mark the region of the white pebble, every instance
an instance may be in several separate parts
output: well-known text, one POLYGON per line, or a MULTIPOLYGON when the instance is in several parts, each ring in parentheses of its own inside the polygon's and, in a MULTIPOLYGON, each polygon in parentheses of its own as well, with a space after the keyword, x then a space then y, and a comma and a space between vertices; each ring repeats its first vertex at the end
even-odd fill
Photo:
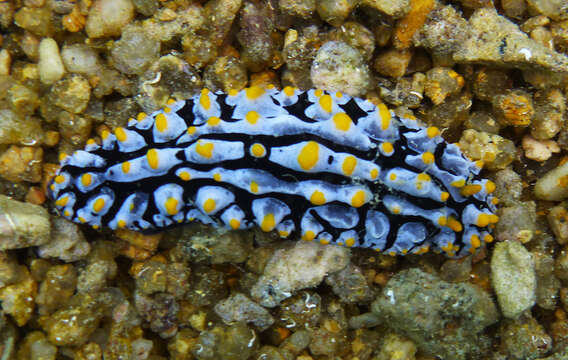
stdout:
POLYGON ((529 135, 523 136, 522 145, 523 149, 527 158, 540 162, 548 160, 552 155, 552 153, 556 153, 560 152, 560 148, 556 142, 552 140, 538 140, 529 135))
POLYGON ((40 80, 42 83, 50 85, 60 79, 64 75, 65 71, 60 55, 57 43, 53 38, 45 38, 40 42, 39 49, 39 60, 38 65, 40 80))
POLYGON ((0 75, 8 75, 10 74, 11 56, 7 49, 3 49, 1 50, 0 51, 0 75))
POLYGON ((66 69, 70 72, 89 75, 95 74, 99 69, 99 61, 97 53, 91 48, 86 45, 80 44, 75 44, 68 46, 64 46, 61 52, 61 56, 66 69))
POLYGON ((90 38, 97 38, 102 37, 117 36, 121 34, 123 29, 134 17, 134 6, 130 0, 96 0, 90 9, 86 23, 85 31, 90 38))
POLYGON ((541 200, 560 201, 568 198, 568 162, 566 162, 547 173, 536 182, 534 189, 536 197, 541 200))

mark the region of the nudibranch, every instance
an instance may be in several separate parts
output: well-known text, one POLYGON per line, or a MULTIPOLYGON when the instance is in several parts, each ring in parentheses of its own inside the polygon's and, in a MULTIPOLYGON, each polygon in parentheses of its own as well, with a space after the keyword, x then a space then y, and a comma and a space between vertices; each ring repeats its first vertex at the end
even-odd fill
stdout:
POLYGON ((449 256, 463 256, 492 241, 490 230, 499 218, 494 213, 497 200, 492 194, 496 184, 479 176, 482 164, 468 160, 456 145, 445 142, 437 128, 421 126, 416 120, 397 116, 382 104, 377 106, 368 101, 340 93, 317 90, 302 91, 288 86, 280 90, 254 87, 226 94, 205 89, 191 99, 176 101, 171 99, 165 108, 148 115, 141 113, 126 126, 103 132, 100 141, 89 140, 85 148, 61 159, 61 167, 49 188, 57 211, 68 219, 97 228, 126 229, 145 232, 157 231, 195 220, 236 230, 259 226, 265 232, 275 230, 282 237, 296 235, 304 240, 336 245, 366 247, 390 254, 424 253, 431 249, 444 252, 449 256))

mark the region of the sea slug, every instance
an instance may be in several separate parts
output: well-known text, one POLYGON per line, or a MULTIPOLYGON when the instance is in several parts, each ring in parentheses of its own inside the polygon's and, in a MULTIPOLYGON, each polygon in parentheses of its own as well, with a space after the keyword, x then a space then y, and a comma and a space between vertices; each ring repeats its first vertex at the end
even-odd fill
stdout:
POLYGON ((491 242, 490 229, 498 219, 494 213, 497 200, 492 194, 496 184, 479 176, 482 164, 467 160, 456 145, 445 142, 436 127, 423 127, 414 119, 398 117, 384 106, 337 92, 314 90, 303 91, 289 87, 280 90, 254 87, 226 93, 203 90, 193 98, 179 101, 170 100, 165 108, 148 115, 142 113, 112 133, 104 130, 101 141, 89 140, 85 148, 61 159, 61 168, 48 189, 58 212, 68 219, 94 227, 125 228, 144 232, 155 231, 194 221, 235 229, 245 229, 258 226, 264 231, 276 230, 283 238, 297 233, 303 240, 348 246, 366 247, 391 254, 423 253, 431 249, 445 252, 449 256, 461 256, 474 252, 485 242, 491 242))

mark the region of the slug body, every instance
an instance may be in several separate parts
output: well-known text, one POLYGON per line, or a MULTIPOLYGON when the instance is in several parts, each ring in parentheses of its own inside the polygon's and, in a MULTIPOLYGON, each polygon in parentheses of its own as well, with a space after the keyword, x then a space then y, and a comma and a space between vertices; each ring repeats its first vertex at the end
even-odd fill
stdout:
POLYGON ((124 228, 140 231, 156 231, 195 220, 232 229, 246 229, 257 226, 266 231, 276 230, 283 238, 297 233, 304 240, 348 246, 367 247, 392 254, 423 253, 430 249, 441 250, 450 256, 461 256, 475 251, 484 242, 493 241, 488 229, 496 220, 492 181, 479 178, 480 166, 465 158, 456 145, 445 143, 435 127, 423 128, 415 120, 397 117, 382 105, 376 106, 365 100, 319 90, 301 91, 288 87, 281 91, 252 87, 239 92, 213 93, 205 89, 191 99, 168 102, 168 106, 149 115, 140 114, 125 127, 102 133, 101 145, 90 139, 85 148, 61 159, 61 167, 49 189, 57 210, 68 219, 95 227, 124 228))

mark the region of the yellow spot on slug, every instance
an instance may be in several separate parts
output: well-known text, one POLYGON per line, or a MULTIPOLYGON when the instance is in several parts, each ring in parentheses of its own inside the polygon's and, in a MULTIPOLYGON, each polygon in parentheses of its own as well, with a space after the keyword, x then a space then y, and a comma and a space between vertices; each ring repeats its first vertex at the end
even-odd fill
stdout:
POLYGON ((168 98, 167 105, 172 105, 177 101, 174 99, 170 98, 169 100, 168 98))
POLYGON ((440 199, 443 202, 447 201, 450 196, 450 194, 449 193, 444 191, 445 192, 441 192, 440 199))
POLYGON ((125 142, 127 139, 127 134, 123 127, 117 127, 114 131, 116 137, 118 141, 123 142, 125 142))
POLYGON ((473 234, 470 239, 471 245, 474 248, 479 248, 481 245, 480 237, 475 234, 473 234))
POLYGON ((438 225, 442 226, 446 226, 447 224, 447 218, 444 216, 440 216, 437 221, 438 225))
POLYGON ((314 95, 319 98, 320 97, 323 95, 323 90, 319 89, 317 89, 314 91, 314 95))
POLYGON ((222 181, 221 180, 221 175, 218 173, 216 173, 213 175, 213 179, 218 182, 222 181))
POLYGON ((166 106, 166 107, 163 108, 163 112, 165 113, 169 113, 171 112, 171 108, 170 108, 166 106))
POLYGON ((257 193, 259 191, 259 187, 258 183, 257 183, 253 181, 252 181, 250 185, 250 191, 253 193, 257 193))
POLYGON ((200 140, 199 140, 196 145, 196 152, 203 157, 208 159, 212 157, 213 150, 214 148, 214 144, 209 142, 204 142, 200 140))
POLYGON ((485 243, 489 243, 493 242, 494 239, 492 235, 488 234, 486 234, 483 239, 485 243))
POLYGON ((130 169, 131 166, 129 161, 126 161, 122 163, 121 168, 124 174, 125 172, 125 174, 129 173, 130 169))
POLYGON ((170 215, 176 215, 178 212, 178 200, 172 197, 169 197, 166 201, 164 205, 165 209, 169 216, 170 215))
POLYGON ((462 179, 457 180, 452 182, 450 185, 457 188, 460 188, 465 186, 465 179, 462 178, 462 179))
POLYGON ((302 149, 299 154, 297 160, 302 169, 307 171, 311 169, 315 166, 318 161, 319 157, 319 144, 314 141, 309 141, 302 149))
POLYGON ((343 113, 336 113, 332 118, 336 128, 337 129, 341 131, 348 131, 351 125, 352 121, 350 117, 345 113, 341 112, 343 113))
POLYGON ((302 240, 307 241, 312 241, 315 237, 315 233, 313 231, 309 230, 307 230, 302 236, 302 240))
POLYGON ((254 111, 249 111, 245 116, 246 121, 252 125, 256 124, 258 120, 260 117, 259 113, 253 110, 254 111))
POLYGON ((362 190, 358 190, 352 198, 351 200, 351 204, 353 207, 358 208, 362 206, 365 202, 365 192, 362 190))
POLYGON ((424 163, 428 165, 433 164, 435 160, 434 155, 430 152, 426 152, 422 154, 422 159, 424 163))
POLYGON ((70 211, 66 209, 64 212, 64 216, 66 217, 70 217, 71 215, 70 211))
POLYGON ((183 180, 185 181, 189 181, 191 178, 191 176, 189 172, 185 171, 181 171, 178 176, 183 180))
POLYGON ((392 143, 388 142, 383 142, 381 145, 381 147, 384 153, 387 155, 391 154, 394 150, 392 143))
POLYGON ((278 233, 280 237, 285 238, 289 236, 289 232, 284 230, 280 230, 278 233))
POLYGON ((439 135, 440 133, 439 129, 436 127, 432 126, 427 128, 426 133, 429 138, 433 138, 439 135))
POLYGON ((87 187, 91 185, 92 183, 92 176, 90 173, 86 173, 81 176, 81 182, 84 187, 87 187))
POLYGON ((332 109, 333 101, 331 96, 326 94, 327 95, 324 95, 319 98, 319 103, 321 107, 325 112, 330 113, 331 113, 332 109))
POLYGON ((157 150, 155 149, 149 149, 146 155, 147 161, 149 165, 152 169, 157 169, 159 165, 159 155, 157 150))
POLYGON ((64 161, 67 157, 68 155, 65 153, 63 152, 59 154, 59 160, 60 162, 64 161))
POLYGON ((493 193, 495 191, 496 187, 495 183, 493 181, 489 180, 487 180, 487 182, 485 184, 486 193, 489 194, 493 193))
POLYGON ((484 167, 484 161, 480 160, 479 160, 475 161, 476 168, 477 166, 480 170, 481 169, 484 167))
POLYGON ((355 245, 355 239, 352 237, 345 239, 345 244, 347 247, 351 247, 355 245))
POLYGON ((389 175, 389 180, 391 181, 395 181, 397 178, 397 176, 395 172, 391 172, 389 175))
POLYGON ((210 126, 217 126, 221 121, 222 120, 218 117, 213 117, 215 116, 208 118, 207 124, 210 126))
POLYGON ((386 130, 389 128, 391 121, 391 114, 388 108, 385 104, 382 103, 377 106, 379 110, 379 114, 381 121, 381 130, 386 130))
POLYGON ((375 168, 370 171, 370 175, 371 179, 375 179, 377 178, 379 173, 378 169, 375 168))
POLYGON ((256 86, 252 86, 250 87, 245 89, 245 93, 247 98, 250 100, 255 100, 262 96, 265 92, 265 90, 260 87, 256 86))
POLYGON ((139 112, 141 113, 138 113, 136 118, 139 122, 140 121, 144 120, 147 116, 147 114, 143 112, 139 112))
POLYGON ((469 184, 471 185, 464 186, 460 191, 461 195, 467 197, 476 194, 482 190, 482 186, 478 184, 469 184))
POLYGON ((86 219, 80 216, 78 216, 78 220, 82 223, 86 223, 86 219))
POLYGON ((216 203, 214 199, 208 198, 204 203, 203 207, 205 212, 208 213, 212 212, 216 207, 216 203))
POLYGON ((101 138, 104 140, 108 139, 110 135, 110 132, 107 130, 103 130, 101 133, 101 138))
POLYGON ((64 182, 65 181, 65 177, 62 175, 57 175, 54 180, 56 182, 54 183, 60 184, 64 182))
POLYGON ((258 143, 256 143, 252 145, 251 150, 252 155, 256 157, 261 157, 265 155, 265 149, 263 145, 258 143))
POLYGON ((342 165, 342 170, 344 174, 344 175, 349 176, 353 173, 357 164, 357 161, 355 157, 350 155, 345 158, 342 165))
POLYGON ((232 97, 238 95, 239 91, 236 89, 231 89, 228 91, 228 95, 232 97))
POLYGON ((105 204, 105 200, 102 198, 97 198, 93 204, 93 211, 98 213, 99 212, 103 209, 105 204))
POLYGON ((319 241, 321 245, 327 245, 331 242, 329 240, 325 239, 321 238, 323 239, 319 239, 321 240, 319 241))
POLYGON ((195 126, 191 126, 187 129, 187 133, 190 135, 196 134, 195 133, 197 129, 195 126))
POLYGON ((155 118, 155 124, 156 128, 159 132, 163 132, 167 130, 168 126, 168 121, 166 117, 163 113, 159 113, 155 118))
POLYGON ((275 225, 275 220, 274 215, 273 213, 269 213, 265 215, 260 226, 261 228, 264 232, 268 232, 274 229, 275 225))
POLYGON ((289 86, 285 86, 283 90, 285 95, 289 97, 293 96, 295 92, 293 87, 289 86))
POLYGON ((68 203, 69 198, 68 196, 64 196, 60 198, 55 202, 55 204, 56 206, 61 207, 66 206, 67 202, 68 203))
POLYGON ((232 218, 229 222, 230 227, 234 230, 237 230, 240 226, 240 221, 236 219, 232 218))
POLYGON ((126 221, 122 219, 120 219, 119 221, 118 219, 117 226, 118 228, 122 228, 121 229, 126 227, 126 221))
POLYGON ((86 145, 95 145, 96 143, 96 142, 93 138, 89 138, 86 143, 86 145))
POLYGON ((324 193, 318 190, 317 190, 313 192, 310 198, 310 202, 315 205, 322 205, 326 203, 326 201, 324 193))
POLYGON ((201 107, 205 109, 205 110, 209 110, 211 106, 211 101, 209 95, 209 90, 205 88, 201 90, 201 95, 199 100, 201 107))
POLYGON ((460 232, 463 230, 463 226, 458 220, 453 217, 450 216, 447 221, 447 226, 455 232, 460 232))
POLYGON ((427 174, 425 173, 421 173, 417 175, 417 179, 420 181, 428 182, 431 181, 431 177, 427 174))

